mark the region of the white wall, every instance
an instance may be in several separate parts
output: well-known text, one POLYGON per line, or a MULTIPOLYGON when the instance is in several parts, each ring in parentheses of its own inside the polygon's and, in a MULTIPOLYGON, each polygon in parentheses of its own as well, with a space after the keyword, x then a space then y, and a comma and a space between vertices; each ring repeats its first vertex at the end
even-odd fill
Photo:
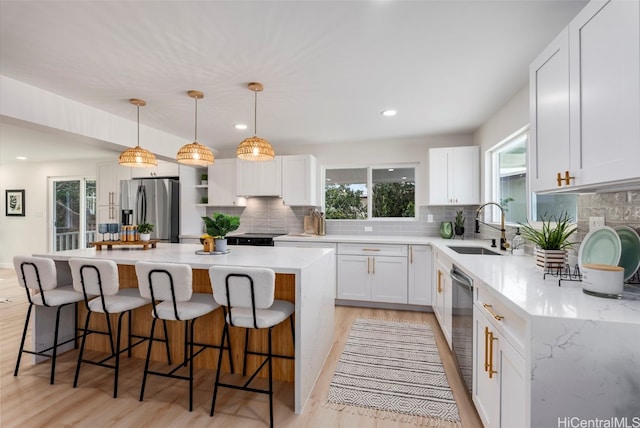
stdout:
POLYGON ((473 138, 473 145, 479 145, 481 148, 481 186, 482 192, 481 200, 487 202, 485 193, 485 157, 486 151, 515 132, 529 124, 529 89, 528 84, 522 88, 503 106, 474 133, 473 138))
MULTIPOLYGON (((48 163, 29 163, 0 166, 0 190, 2 197, 0 208, 0 267, 12 268, 12 259, 14 255, 28 255, 38 252, 48 251, 49 241, 47 223, 51 213, 51 209, 48 204, 49 196, 48 177, 62 177, 81 176, 89 178, 95 178, 97 160, 85 160, 81 161, 48 163), (5 217, 5 189, 25 189, 25 217, 5 217)), ((113 162, 118 162, 115 156, 113 162)))

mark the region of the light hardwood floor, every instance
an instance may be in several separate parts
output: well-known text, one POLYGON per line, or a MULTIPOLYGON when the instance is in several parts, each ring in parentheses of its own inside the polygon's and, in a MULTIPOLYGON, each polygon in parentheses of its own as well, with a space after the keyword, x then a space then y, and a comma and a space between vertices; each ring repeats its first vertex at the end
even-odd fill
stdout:
MULTIPOLYGON (((77 351, 66 352, 58 357, 55 385, 49 385, 50 363, 32 365, 30 355, 24 354, 19 375, 14 378, 13 373, 27 306, 25 292, 18 286, 14 270, 0 268, 0 427, 147 427, 188 427, 210 426, 251 428, 268 426, 268 396, 224 389, 220 392, 214 418, 209 417, 211 397, 215 373, 205 369, 196 370, 193 413, 187 410, 187 382, 155 377, 151 377, 147 385, 144 402, 140 403, 138 399, 142 376, 143 359, 122 359, 118 399, 112 399, 113 372, 100 367, 83 365, 78 388, 72 388, 77 351), (9 299, 9 303, 2 303, 3 298, 9 299)), ((399 427, 412 425, 324 408, 328 388, 351 325, 356 317, 371 317, 426 322, 432 325, 446 372, 459 408, 463 428, 482 427, 474 407, 466 394, 449 350, 432 313, 341 307, 336 307, 335 342, 324 368, 302 415, 293 414, 293 383, 275 382, 274 420, 276 427, 399 427)))

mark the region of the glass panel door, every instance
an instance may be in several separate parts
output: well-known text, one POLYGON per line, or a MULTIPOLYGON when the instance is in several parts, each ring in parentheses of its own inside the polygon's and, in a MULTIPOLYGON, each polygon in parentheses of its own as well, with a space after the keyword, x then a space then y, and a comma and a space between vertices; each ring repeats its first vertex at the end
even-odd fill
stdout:
POLYGON ((96 187, 95 180, 87 180, 83 178, 77 179, 52 179, 53 213, 53 237, 51 246, 53 251, 58 251, 87 248, 90 242, 95 241, 96 231, 96 187))

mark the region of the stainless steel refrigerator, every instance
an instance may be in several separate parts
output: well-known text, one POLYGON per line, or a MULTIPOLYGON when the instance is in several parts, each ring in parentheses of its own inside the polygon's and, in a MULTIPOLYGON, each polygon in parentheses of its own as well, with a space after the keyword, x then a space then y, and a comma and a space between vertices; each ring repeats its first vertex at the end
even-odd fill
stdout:
POLYGON ((154 224, 154 229, 151 235, 151 239, 158 239, 170 242, 179 242, 179 200, 180 196, 178 180, 166 178, 149 178, 145 179, 122 180, 120 184, 121 210, 132 210, 132 216, 128 216, 134 224, 149 223, 154 224))

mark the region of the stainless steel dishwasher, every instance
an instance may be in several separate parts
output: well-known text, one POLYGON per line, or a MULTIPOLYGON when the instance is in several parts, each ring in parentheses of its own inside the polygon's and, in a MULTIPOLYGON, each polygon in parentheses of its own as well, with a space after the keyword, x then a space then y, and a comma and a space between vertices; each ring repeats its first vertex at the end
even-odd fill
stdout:
POLYGON ((453 265, 450 274, 452 281, 452 351, 462 378, 469 393, 471 396, 472 390, 473 354, 473 280, 461 270, 457 266, 453 265))

